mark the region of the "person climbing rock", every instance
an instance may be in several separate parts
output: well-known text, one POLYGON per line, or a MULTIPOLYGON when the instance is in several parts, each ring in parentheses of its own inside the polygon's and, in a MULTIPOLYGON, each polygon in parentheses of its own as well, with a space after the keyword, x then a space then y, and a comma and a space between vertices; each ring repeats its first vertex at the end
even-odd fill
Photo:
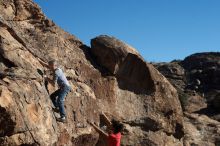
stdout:
POLYGON ((122 124, 118 121, 114 120, 114 119, 110 121, 107 116, 103 113, 102 114, 103 116, 107 127, 108 133, 107 133, 93 123, 89 121, 88 120, 89 125, 90 123, 98 133, 104 137, 108 144, 108 146, 120 146, 121 136, 121 132, 123 128, 123 124, 122 124))
POLYGON ((64 73, 60 67, 59 69, 57 62, 54 60, 49 61, 48 64, 39 59, 40 63, 44 66, 50 69, 53 73, 53 79, 51 80, 50 78, 46 77, 45 77, 47 81, 51 83, 54 87, 57 87, 58 84, 58 89, 50 95, 50 97, 55 108, 53 110, 60 113, 60 118, 57 118, 57 121, 62 122, 66 122, 66 115, 64 106, 64 102, 65 98, 70 90, 70 85, 64 73))

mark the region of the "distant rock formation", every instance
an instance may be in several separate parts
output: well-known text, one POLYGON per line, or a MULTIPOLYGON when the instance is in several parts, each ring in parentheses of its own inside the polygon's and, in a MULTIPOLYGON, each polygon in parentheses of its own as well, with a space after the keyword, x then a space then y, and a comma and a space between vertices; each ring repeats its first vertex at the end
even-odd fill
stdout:
POLYGON ((220 139, 219 137, 220 133, 220 123, 217 121, 220 121, 220 86, 220 53, 216 52, 208 52, 204 53, 199 53, 191 55, 187 57, 182 61, 180 60, 176 60, 169 63, 160 63, 154 64, 159 71, 171 82, 178 92, 181 103, 184 110, 185 116, 184 121, 185 133, 185 140, 188 144, 193 143, 199 145, 220 145, 220 139))

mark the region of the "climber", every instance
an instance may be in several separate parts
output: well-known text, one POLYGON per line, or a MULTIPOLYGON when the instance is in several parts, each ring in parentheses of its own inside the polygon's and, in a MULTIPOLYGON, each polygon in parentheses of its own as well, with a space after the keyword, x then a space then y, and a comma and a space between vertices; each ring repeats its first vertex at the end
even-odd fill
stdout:
POLYGON ((102 130, 97 126, 93 123, 89 121, 87 122, 91 124, 98 133, 104 137, 108 144, 108 146, 120 146, 121 134, 122 128, 123 130, 123 125, 118 121, 114 120, 114 119, 110 121, 107 116, 103 113, 102 114, 103 116, 108 129, 108 133, 107 133, 102 130))
POLYGON ((62 122, 66 122, 66 115, 64 105, 65 96, 67 95, 71 88, 70 89, 70 85, 63 72, 62 69, 59 68, 57 62, 54 60, 49 61, 48 64, 39 59, 38 59, 42 65, 48 68, 53 71, 53 80, 52 80, 47 77, 45 77, 47 81, 51 83, 54 87, 57 87, 57 84, 59 89, 58 89, 50 95, 50 97, 55 108, 53 110, 60 113, 60 118, 57 118, 57 121, 62 122))

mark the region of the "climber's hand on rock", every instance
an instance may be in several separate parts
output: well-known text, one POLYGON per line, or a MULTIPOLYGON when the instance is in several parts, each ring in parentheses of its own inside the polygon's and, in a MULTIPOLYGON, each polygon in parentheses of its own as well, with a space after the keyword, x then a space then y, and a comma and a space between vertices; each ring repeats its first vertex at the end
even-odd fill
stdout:
POLYGON ((93 126, 97 126, 94 124, 94 122, 87 120, 88 123, 93 126))
POLYGON ((87 119, 87 123, 92 124, 92 122, 88 120, 87 119))
POLYGON ((49 81, 49 78, 46 76, 44 76, 44 79, 47 81, 49 81))
POLYGON ((101 115, 106 116, 105 112, 101 111, 101 115))

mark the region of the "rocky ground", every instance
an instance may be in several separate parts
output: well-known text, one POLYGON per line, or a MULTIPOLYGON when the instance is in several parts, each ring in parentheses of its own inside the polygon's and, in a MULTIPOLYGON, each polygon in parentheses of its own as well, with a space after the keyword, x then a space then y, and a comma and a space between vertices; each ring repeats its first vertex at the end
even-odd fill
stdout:
POLYGON ((207 54, 199 54, 190 56, 183 61, 177 61, 170 63, 153 64, 145 62, 139 53, 132 47, 113 37, 102 35, 91 40, 91 47, 86 46, 76 37, 64 31, 56 25, 44 15, 39 7, 30 0, 0 0, 0 57, 0 145, 24 145, 89 146, 97 146, 102 145, 102 139, 86 121, 94 121, 97 125, 103 122, 99 115, 103 110, 110 117, 121 121, 125 127, 123 133, 122 146, 186 146, 194 145, 205 146, 219 145, 220 139, 219 140, 220 129, 218 119, 217 109, 219 109, 219 53, 210 53, 206 62, 207 54), (43 77, 44 74, 50 75, 50 72, 40 64, 39 59, 46 62, 52 59, 56 59, 65 72, 72 87, 72 92, 68 94, 65 103, 67 114, 67 123, 58 123, 55 119, 58 115, 51 111, 52 105, 48 95, 54 90, 51 85, 46 83, 43 77), (196 56, 202 63, 197 63, 193 60, 196 56))

